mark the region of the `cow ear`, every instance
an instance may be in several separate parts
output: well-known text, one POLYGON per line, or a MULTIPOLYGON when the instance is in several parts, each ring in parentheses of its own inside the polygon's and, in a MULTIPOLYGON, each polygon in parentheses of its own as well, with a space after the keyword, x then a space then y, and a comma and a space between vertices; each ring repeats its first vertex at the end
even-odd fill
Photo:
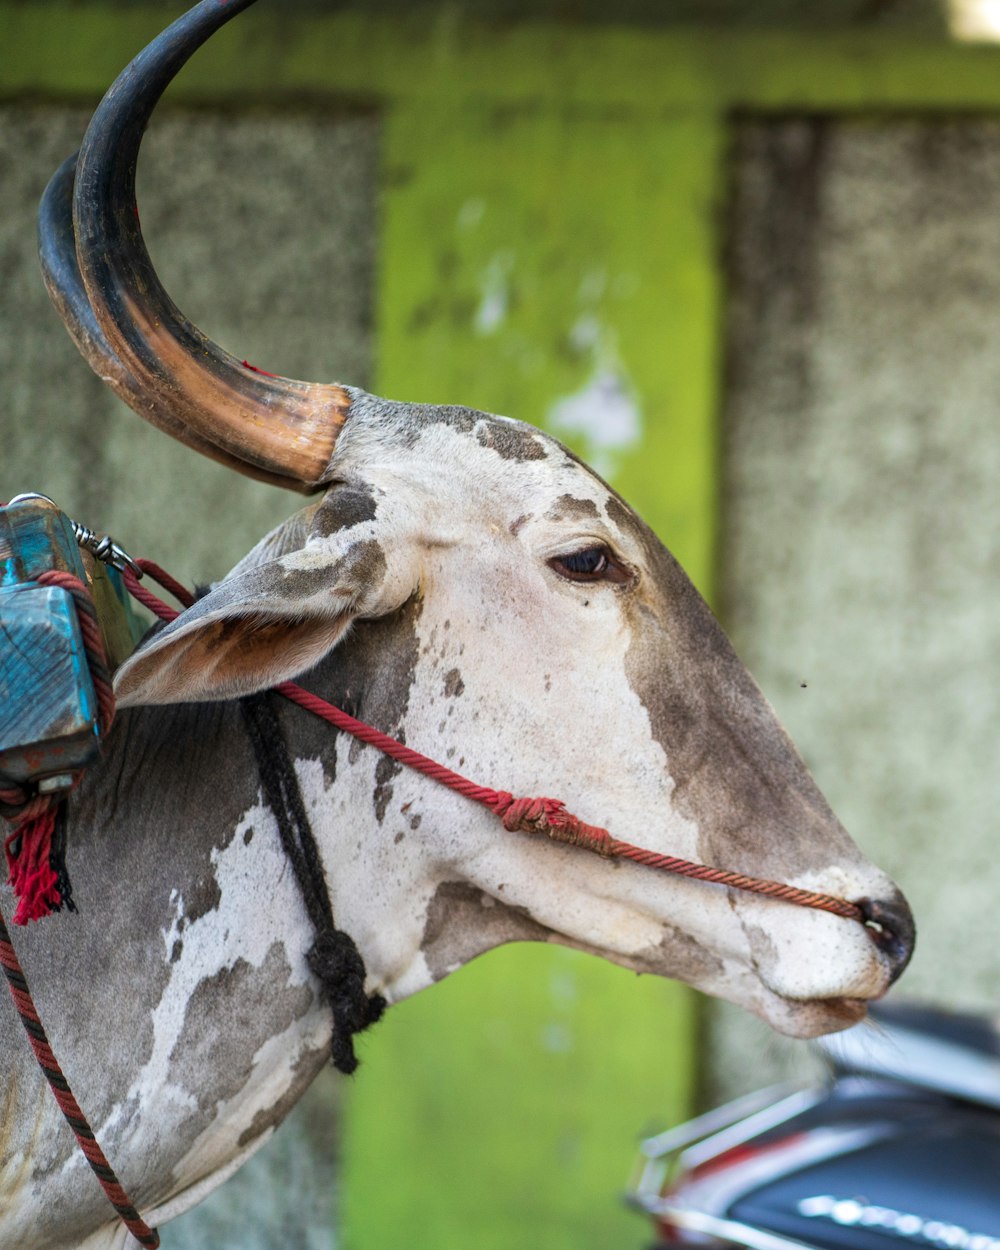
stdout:
POLYGON ((357 615, 380 615, 401 605, 412 590, 399 575, 390 579, 380 544, 373 538, 344 543, 313 540, 253 567, 242 565, 123 663, 115 678, 115 692, 120 706, 223 700, 255 693, 295 677, 312 667, 340 640, 357 615))

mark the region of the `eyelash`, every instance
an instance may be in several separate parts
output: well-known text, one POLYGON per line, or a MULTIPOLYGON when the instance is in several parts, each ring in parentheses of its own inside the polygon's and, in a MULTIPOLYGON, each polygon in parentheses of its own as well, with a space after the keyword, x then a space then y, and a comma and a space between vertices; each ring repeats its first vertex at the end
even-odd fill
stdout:
POLYGON ((622 583, 630 579, 630 574, 616 559, 607 546, 596 546, 552 558, 549 563, 555 572, 570 581, 581 583, 604 581, 622 583))

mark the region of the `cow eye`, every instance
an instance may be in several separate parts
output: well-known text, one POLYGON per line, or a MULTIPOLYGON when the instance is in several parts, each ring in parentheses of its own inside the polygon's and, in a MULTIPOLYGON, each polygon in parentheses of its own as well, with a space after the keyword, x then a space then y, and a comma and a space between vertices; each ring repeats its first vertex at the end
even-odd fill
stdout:
POLYGON ((629 574, 605 545, 588 548, 552 558, 549 563, 553 570, 568 580, 579 582, 592 582, 604 580, 616 582, 628 581, 629 574))

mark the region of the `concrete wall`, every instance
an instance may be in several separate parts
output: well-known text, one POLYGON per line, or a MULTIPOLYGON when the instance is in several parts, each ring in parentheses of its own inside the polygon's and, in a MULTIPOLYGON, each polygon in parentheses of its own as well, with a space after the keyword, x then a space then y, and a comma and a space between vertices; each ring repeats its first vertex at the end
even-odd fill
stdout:
MULTIPOLYGON (((724 613, 735 642, 770 696, 834 806, 858 841, 904 886, 918 919, 918 950, 898 992, 954 1006, 996 1011, 1000 970, 995 910, 1000 706, 1000 421, 1000 268, 1000 122, 989 120, 811 119, 746 123, 737 134, 730 216, 729 368, 726 392, 723 569, 724 613)), ((716 1081, 727 1090, 746 1086, 799 1061, 796 1047, 784 1047, 724 1009, 716 1009, 716 1081)))

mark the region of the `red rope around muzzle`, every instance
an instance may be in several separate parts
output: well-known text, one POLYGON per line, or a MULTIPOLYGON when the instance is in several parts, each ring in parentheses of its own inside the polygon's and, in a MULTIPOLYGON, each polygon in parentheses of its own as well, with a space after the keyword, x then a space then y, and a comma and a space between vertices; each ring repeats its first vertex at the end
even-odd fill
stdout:
MULTIPOLYGON (((567 810, 560 800, 546 797, 522 798, 477 784, 359 720, 291 681, 277 685, 274 690, 299 706, 403 764, 495 812, 508 831, 547 835, 551 840, 583 848, 610 859, 623 858, 648 867, 713 884, 749 892, 796 905, 826 911, 864 924, 865 918, 861 906, 832 895, 805 890, 787 884, 712 867, 671 855, 664 855, 613 837, 607 829, 587 824, 567 810)), ((132 572, 125 572, 125 582, 130 592, 161 619, 172 620, 179 614, 142 586, 132 572)), ((139 560, 136 564, 188 607, 194 601, 190 593, 151 561, 139 560)))

